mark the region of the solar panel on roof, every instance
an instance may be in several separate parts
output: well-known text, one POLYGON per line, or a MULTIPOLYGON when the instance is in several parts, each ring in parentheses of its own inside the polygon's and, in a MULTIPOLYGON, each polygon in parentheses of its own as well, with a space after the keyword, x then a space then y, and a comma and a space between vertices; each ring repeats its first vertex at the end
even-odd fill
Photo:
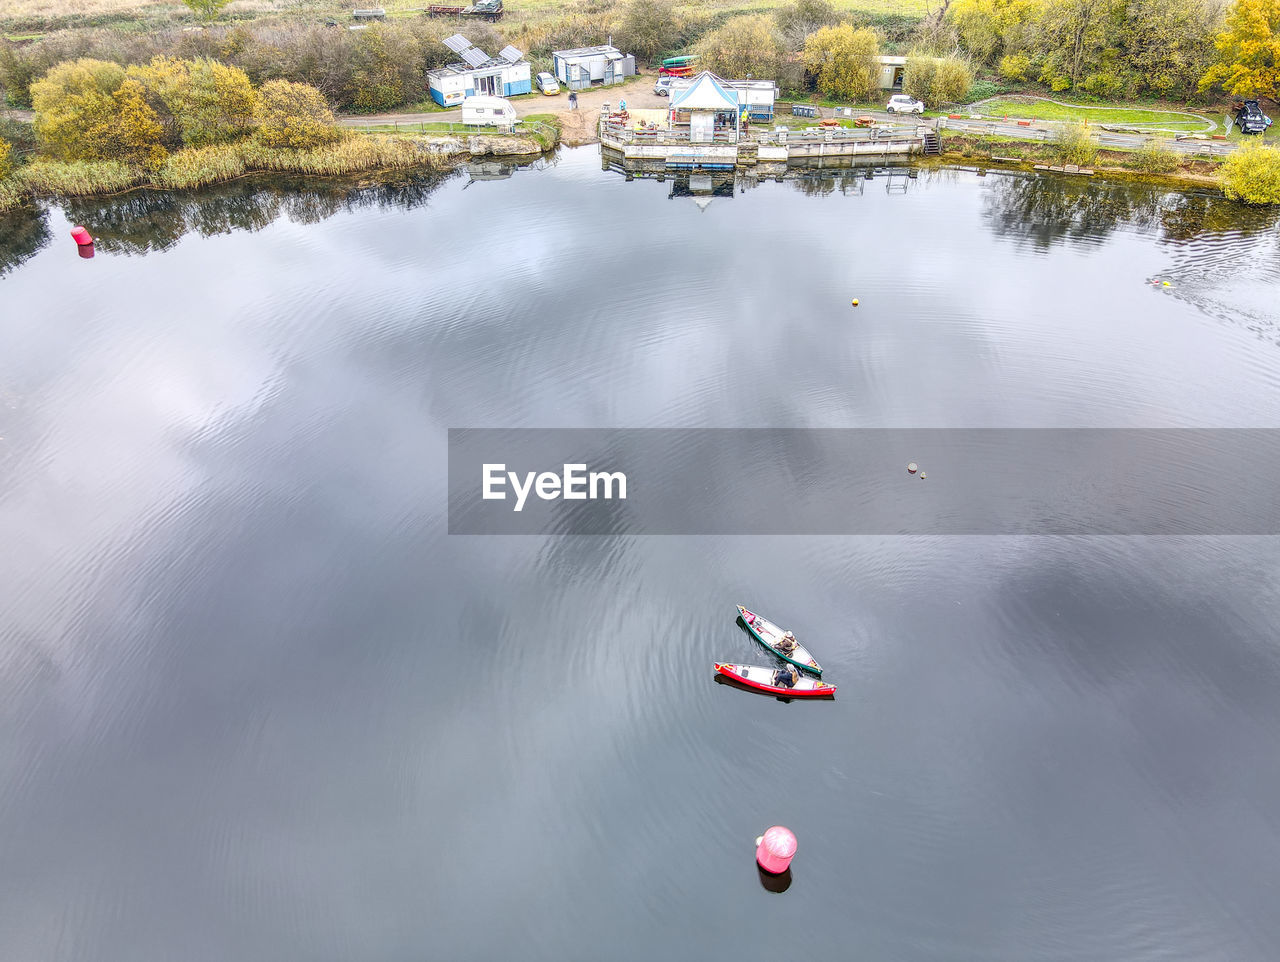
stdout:
POLYGON ((490 59, 485 53, 478 48, 474 47, 460 51, 460 55, 467 64, 473 68, 481 66, 490 59))
POLYGON ((472 46, 471 42, 460 34, 455 34, 443 40, 444 45, 452 51, 459 54, 468 48, 472 46))
POLYGON ((507 45, 498 56, 510 63, 516 63, 522 60, 524 55, 520 50, 512 45, 507 45))

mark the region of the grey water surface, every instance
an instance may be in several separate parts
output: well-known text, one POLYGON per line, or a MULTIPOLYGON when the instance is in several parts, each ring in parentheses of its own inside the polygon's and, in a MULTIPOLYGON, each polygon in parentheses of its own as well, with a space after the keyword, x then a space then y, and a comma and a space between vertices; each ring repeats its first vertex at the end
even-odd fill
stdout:
MULTIPOLYGON (((1280 428, 1280 247, 1275 218, 1212 197, 1106 183, 938 170, 913 179, 834 172, 705 192, 685 181, 625 180, 584 148, 501 179, 413 178, 373 185, 246 181, 197 195, 130 195, 0 219, 0 960, 31 962, 409 962, 415 960, 859 959, 868 962, 1275 962, 1280 948, 1280 546, 1270 537, 696 536, 449 536, 447 430, 468 428, 1280 428), (794 630, 825 665, 835 700, 785 703, 713 681, 713 661, 769 662, 734 620, 739 602, 794 630), (800 840, 786 892, 766 889, 753 863, 753 839, 777 823, 800 840), (79 222, 99 238, 93 259, 80 259, 67 231, 79 222)), ((742 479, 713 479, 750 516, 766 511, 742 479)))

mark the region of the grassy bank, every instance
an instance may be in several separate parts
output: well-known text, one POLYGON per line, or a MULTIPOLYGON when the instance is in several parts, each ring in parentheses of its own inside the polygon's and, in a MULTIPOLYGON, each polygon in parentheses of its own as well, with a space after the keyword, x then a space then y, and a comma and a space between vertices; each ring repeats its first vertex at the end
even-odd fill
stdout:
MULTIPOLYGON (((1137 151, 1097 150, 1087 166, 1097 173, 1178 187, 1194 186, 1219 188, 1219 161, 1196 158, 1176 154, 1162 149, 1146 147, 1137 151)), ((944 163, 976 162, 1032 170, 1036 164, 1061 165, 1064 160, 1061 148, 1055 144, 977 135, 958 135, 948 132, 944 140, 944 152, 940 159, 944 163)))
POLYGON ((271 149, 253 141, 182 150, 172 154, 157 168, 150 170, 116 161, 90 162, 68 162, 38 159, 15 169, 11 175, 0 182, 0 210, 14 208, 36 197, 78 197, 113 194, 132 189, 194 189, 228 181, 251 173, 266 172, 329 176, 397 169, 443 169, 453 161, 449 155, 427 150, 422 142, 408 137, 350 134, 332 145, 306 150, 271 149))
POLYGON ((1217 118, 1181 111, 1123 106, 1070 104, 1029 97, 1000 97, 972 105, 966 111, 987 117, 998 118, 1006 116, 1010 118, 1088 123, 1098 125, 1106 124, 1165 129, 1175 131, 1204 131, 1217 128, 1217 118))

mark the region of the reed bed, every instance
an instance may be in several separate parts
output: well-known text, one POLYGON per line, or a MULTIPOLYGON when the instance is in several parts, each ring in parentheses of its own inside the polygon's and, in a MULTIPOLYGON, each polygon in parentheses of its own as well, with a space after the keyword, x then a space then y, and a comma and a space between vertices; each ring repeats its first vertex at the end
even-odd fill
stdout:
POLYGON ((21 167, 10 176, 0 180, 0 211, 17 207, 34 196, 80 197, 115 193, 139 186, 163 189, 190 190, 231 180, 249 173, 261 172, 335 176, 380 170, 416 168, 440 169, 450 164, 450 157, 428 152, 406 137, 346 134, 336 142, 307 150, 270 149, 253 140, 201 148, 190 148, 171 153, 159 168, 151 172, 116 161, 94 162, 66 162, 42 159, 21 167))
POLYGON ((169 155, 165 162, 150 178, 155 186, 171 189, 190 189, 230 180, 243 175, 247 170, 240 145, 231 144, 186 149, 169 155))
POLYGON ((11 210, 16 208, 27 202, 31 194, 15 177, 0 178, 0 212, 11 210))
POLYGON ((246 166, 257 170, 318 175, 340 175, 379 169, 398 169, 416 167, 437 167, 441 163, 437 157, 419 148, 411 139, 391 136, 367 136, 351 134, 332 144, 305 150, 269 149, 255 143, 246 145, 245 156, 246 166))
POLYGON ((50 160, 38 160, 19 169, 12 178, 25 186, 30 193, 66 196, 88 196, 122 191, 143 181, 145 175, 138 169, 117 161, 83 162, 66 162, 50 160))

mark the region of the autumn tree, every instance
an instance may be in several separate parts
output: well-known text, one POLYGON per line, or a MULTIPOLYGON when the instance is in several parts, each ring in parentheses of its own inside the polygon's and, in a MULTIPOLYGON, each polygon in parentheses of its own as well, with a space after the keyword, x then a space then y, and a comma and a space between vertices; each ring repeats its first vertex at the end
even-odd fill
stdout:
POLYGON ((704 36, 695 47, 701 66, 729 79, 776 79, 781 62, 782 48, 773 19, 764 15, 746 15, 730 18, 720 27, 704 36))
POLYGON ((904 93, 931 106, 935 106, 933 99, 933 87, 937 69, 937 58, 914 52, 906 60, 903 87, 904 93))
POLYGON ((12 153, 12 147, 7 140, 0 139, 0 181, 12 174, 13 164, 11 157, 12 153))
POLYGON ((168 153, 160 142, 163 130, 154 110, 147 103, 144 86, 135 79, 126 78, 112 94, 116 109, 113 131, 111 154, 112 158, 140 164, 152 168, 158 167, 165 159, 168 153))
POLYGON ((1280 148, 1254 143, 1241 148, 1231 154, 1223 164, 1221 173, 1224 194, 1231 199, 1259 205, 1280 205, 1280 148))
POLYGON ((256 95, 247 75, 241 70, 208 58, 177 60, 173 58, 155 58, 148 65, 131 67, 127 73, 146 90, 149 102, 169 135, 175 135, 185 146, 206 146, 241 138, 253 130, 256 95))
POLYGON ((1216 38, 1217 61, 1206 71, 1199 84, 1201 90, 1216 86, 1234 95, 1247 97, 1266 96, 1275 99, 1280 93, 1280 0, 1236 0, 1227 14, 1225 28, 1216 38))
POLYGON ((413 36, 376 26, 359 34, 351 55, 352 72, 349 102, 358 110, 372 112, 389 109, 402 103, 415 94, 421 96, 424 89, 424 78, 420 66, 423 61, 420 45, 413 36))
POLYGON ((66 160, 110 160, 115 144, 115 124, 119 108, 113 95, 125 78, 124 67, 103 61, 83 58, 54 66, 43 78, 32 83, 31 90, 36 132, 44 149, 55 157, 66 160))
POLYGON ((806 40, 803 56, 806 68, 816 79, 818 89, 830 98, 843 100, 866 101, 878 90, 878 52, 879 46, 877 34, 869 28, 856 29, 849 24, 820 28, 806 40))
POLYGON ((1212 62, 1214 33, 1221 22, 1221 8, 1215 0, 1128 0, 1123 4, 1124 16, 1112 19, 1113 29, 1108 46, 1124 53, 1117 60, 1149 91, 1164 97, 1188 96, 1196 89, 1200 78, 1212 62))
POLYGON ((630 0, 624 8, 622 19, 618 27, 618 43, 626 50, 651 61, 659 55, 676 47, 680 41, 681 29, 672 0, 630 0))
POLYGON ((308 85, 281 80, 273 80, 263 85, 258 92, 256 117, 259 138, 264 145, 277 148, 310 149, 337 139, 338 133, 331 110, 319 91, 308 85))
POLYGON ((827 0, 794 0, 794 2, 779 8, 774 14, 777 27, 787 50, 801 50, 809 36, 822 28, 836 24, 838 17, 832 4, 827 0))
POLYGON ((935 107, 945 104, 963 102, 972 83, 972 71, 965 61, 957 57, 944 57, 937 60, 931 84, 930 97, 925 102, 935 107))

